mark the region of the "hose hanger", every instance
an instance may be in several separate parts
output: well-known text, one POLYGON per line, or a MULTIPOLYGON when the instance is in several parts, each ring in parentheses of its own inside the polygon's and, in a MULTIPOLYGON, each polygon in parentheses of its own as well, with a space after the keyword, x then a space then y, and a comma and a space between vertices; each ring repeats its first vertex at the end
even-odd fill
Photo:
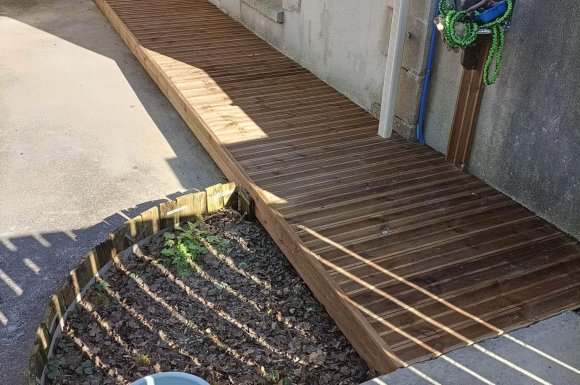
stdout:
POLYGON ((498 1, 488 0, 439 0, 439 14, 434 21, 438 29, 442 34, 445 42, 450 48, 455 50, 473 45, 479 35, 491 35, 491 45, 485 61, 483 72, 483 80, 486 85, 491 85, 496 81, 501 70, 501 63, 503 51, 505 30, 509 29, 514 0, 502 0, 498 1), (495 69, 490 74, 490 69, 495 59, 495 69))

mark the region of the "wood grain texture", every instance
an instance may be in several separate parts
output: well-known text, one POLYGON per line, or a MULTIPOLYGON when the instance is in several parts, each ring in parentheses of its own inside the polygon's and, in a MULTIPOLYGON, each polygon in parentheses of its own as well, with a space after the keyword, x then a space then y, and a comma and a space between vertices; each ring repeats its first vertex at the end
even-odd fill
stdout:
POLYGON ((473 58, 474 65, 474 69, 463 69, 449 138, 446 159, 461 170, 465 170, 471 154, 471 146, 475 132, 482 98, 485 88, 483 81, 483 70, 485 59, 490 48, 491 40, 489 36, 481 36, 477 41, 476 46, 469 51, 473 52, 477 52, 477 58, 473 58))
POLYGON ((580 248, 577 242, 486 184, 446 163, 444 157, 431 149, 404 141, 398 134, 387 140, 377 137, 378 120, 245 29, 204 0, 95 0, 108 19, 228 178, 248 191, 255 202, 255 214, 358 352, 376 371, 385 372, 513 329, 579 305, 580 248))

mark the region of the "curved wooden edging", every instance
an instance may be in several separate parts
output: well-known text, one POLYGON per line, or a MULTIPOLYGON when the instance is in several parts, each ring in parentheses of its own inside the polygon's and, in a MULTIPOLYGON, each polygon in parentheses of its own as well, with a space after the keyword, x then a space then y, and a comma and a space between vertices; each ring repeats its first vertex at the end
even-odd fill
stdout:
POLYGON ((204 191, 182 195, 175 200, 166 202, 145 211, 126 222, 112 233, 106 240, 88 252, 76 268, 71 271, 67 280, 57 292, 51 296, 50 303, 43 312, 42 321, 37 330, 37 339, 32 349, 29 364, 29 385, 43 385, 45 381, 46 367, 49 359, 53 353, 54 345, 61 333, 68 314, 83 297, 87 291, 94 283, 96 278, 106 273, 112 265, 113 261, 133 251, 133 249, 161 230, 172 227, 180 222, 236 204, 237 189, 234 183, 212 185, 204 191))

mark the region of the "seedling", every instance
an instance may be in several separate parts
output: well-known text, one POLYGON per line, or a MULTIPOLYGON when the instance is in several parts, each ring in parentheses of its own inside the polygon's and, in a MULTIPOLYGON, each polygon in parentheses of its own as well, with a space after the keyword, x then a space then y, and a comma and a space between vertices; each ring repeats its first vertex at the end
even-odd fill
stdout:
POLYGON ((275 370, 272 370, 274 371, 265 374, 264 376, 265 380, 274 383, 278 382, 280 379, 280 375, 279 371, 275 370))
POLYGON ((145 366, 149 365, 151 361, 149 356, 145 354, 137 354, 135 357, 135 362, 137 365, 138 366, 145 366))
POLYGON ((172 263, 176 270, 179 276, 188 276, 191 267, 190 263, 195 261, 198 256, 206 254, 208 251, 204 245, 204 241, 216 249, 223 250, 227 249, 230 242, 220 237, 211 234, 207 231, 200 230, 194 223, 188 222, 185 228, 181 227, 176 228, 177 234, 169 232, 163 233, 164 241, 164 247, 161 251, 161 254, 172 259, 172 263))
POLYGON ((279 385, 292 385, 292 381, 291 379, 287 377, 283 377, 279 371, 275 370, 271 372, 267 373, 264 375, 264 379, 269 383, 279 385))
POLYGON ((92 375, 93 373, 93 366, 91 361, 89 360, 84 360, 75 370, 75 372, 80 375, 84 374, 85 375, 92 375))
MULTIPOLYGON (((55 380, 60 374, 60 371, 64 365, 64 363, 63 362, 56 358, 52 358, 48 360, 47 366, 46 377, 51 380, 55 380)), ((60 342, 59 345, 60 347, 60 342)))
POLYGON ((73 349, 73 345, 72 343, 68 343, 64 341, 59 341, 58 344, 58 348, 65 352, 66 353, 71 352, 73 349))
POLYGON ((95 285, 95 289, 100 292, 105 292, 110 287, 110 283, 105 280, 103 280, 101 281, 95 285))

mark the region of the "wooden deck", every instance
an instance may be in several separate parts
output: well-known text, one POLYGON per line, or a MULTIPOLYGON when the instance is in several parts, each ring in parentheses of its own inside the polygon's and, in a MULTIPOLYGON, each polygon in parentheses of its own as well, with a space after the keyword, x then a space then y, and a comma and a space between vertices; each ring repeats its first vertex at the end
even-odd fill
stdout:
POLYGON ((229 179, 246 188, 256 201, 256 215, 360 354, 374 369, 385 372, 510 330, 580 305, 580 248, 577 242, 481 181, 450 166, 439 153, 396 136, 386 141, 377 136, 378 121, 356 105, 244 28, 204 0, 94 0, 229 179))

